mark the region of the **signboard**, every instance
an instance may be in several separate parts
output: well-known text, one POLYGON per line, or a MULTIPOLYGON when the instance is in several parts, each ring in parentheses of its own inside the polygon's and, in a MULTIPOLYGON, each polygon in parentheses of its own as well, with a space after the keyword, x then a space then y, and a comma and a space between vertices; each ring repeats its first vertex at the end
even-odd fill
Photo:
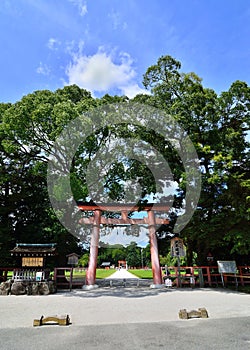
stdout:
POLYGON ((42 281, 44 278, 43 274, 45 273, 42 272, 36 272, 36 281, 42 281))
POLYGON ((235 277, 236 288, 238 288, 238 283, 236 275, 237 271, 236 261, 217 261, 219 273, 221 274, 221 278, 222 282, 224 288, 225 287, 225 283, 224 281, 223 274, 228 274, 232 273, 236 276, 235 277))
POLYGON ((74 254, 72 254, 68 256, 68 265, 77 265, 78 263, 78 255, 74 254))
POLYGON ((171 256, 174 257, 182 257, 186 256, 186 253, 184 244, 182 239, 176 237, 172 239, 171 240, 171 256))
POLYGON ((236 274, 237 273, 237 269, 236 262, 234 261, 217 261, 219 273, 232 273, 236 274))
POLYGON ((43 267, 43 257, 22 257, 22 267, 43 267))

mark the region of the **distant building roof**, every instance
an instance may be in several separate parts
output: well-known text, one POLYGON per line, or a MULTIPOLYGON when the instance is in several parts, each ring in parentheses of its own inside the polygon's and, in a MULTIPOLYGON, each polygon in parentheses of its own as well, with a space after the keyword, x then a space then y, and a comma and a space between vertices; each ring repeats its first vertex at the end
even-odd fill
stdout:
POLYGON ((71 254, 66 255, 66 257, 71 257, 76 256, 74 257, 79 257, 81 256, 75 253, 71 253, 71 254))
POLYGON ((44 244, 31 244, 21 243, 17 243, 15 248, 10 251, 12 255, 21 256, 22 256, 25 254, 27 256, 32 256, 35 254, 42 254, 43 256, 50 255, 55 255, 56 251, 56 243, 44 244))

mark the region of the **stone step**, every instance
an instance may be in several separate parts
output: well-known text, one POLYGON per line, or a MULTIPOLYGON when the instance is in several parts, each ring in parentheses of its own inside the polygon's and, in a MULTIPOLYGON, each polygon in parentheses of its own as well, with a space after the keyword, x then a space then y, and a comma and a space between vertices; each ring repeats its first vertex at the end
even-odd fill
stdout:
POLYGON ((153 280, 151 279, 141 279, 137 278, 133 279, 132 278, 126 279, 113 279, 109 278, 109 279, 96 280, 96 284, 101 287, 149 287, 153 282, 153 280))

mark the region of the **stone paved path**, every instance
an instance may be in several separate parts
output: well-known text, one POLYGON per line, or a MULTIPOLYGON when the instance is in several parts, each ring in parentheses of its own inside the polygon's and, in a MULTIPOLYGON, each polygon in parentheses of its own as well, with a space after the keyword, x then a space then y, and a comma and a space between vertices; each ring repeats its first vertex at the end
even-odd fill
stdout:
POLYGON ((119 270, 118 270, 108 277, 105 279, 138 279, 138 277, 133 274, 129 272, 125 269, 121 269, 119 270))

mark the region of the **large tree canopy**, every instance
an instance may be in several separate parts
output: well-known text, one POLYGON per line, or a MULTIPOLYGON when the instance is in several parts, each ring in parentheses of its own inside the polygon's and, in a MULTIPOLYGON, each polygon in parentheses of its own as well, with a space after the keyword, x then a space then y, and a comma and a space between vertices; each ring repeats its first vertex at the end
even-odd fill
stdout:
POLYGON ((204 88, 201 83, 201 79, 192 73, 180 73, 181 64, 170 56, 160 57, 156 65, 149 67, 144 76, 144 85, 152 90, 152 96, 148 98, 149 103, 159 106, 174 116, 188 133, 194 144, 198 153, 200 161, 200 169, 202 173, 202 190, 197 210, 191 221, 182 233, 187 243, 189 261, 192 261, 192 251, 198 252, 198 262, 204 263, 206 255, 210 250, 218 258, 240 257, 246 256, 250 248, 249 223, 249 144, 246 138, 246 133, 249 129, 250 117, 250 88, 246 83, 239 81, 234 82, 228 91, 218 96, 213 90, 204 88))
MULTIPOLYGON (((229 90, 218 95, 213 90, 204 87, 200 78, 194 73, 182 73, 181 63, 168 55, 159 58, 156 64, 148 68, 143 78, 144 86, 151 91, 151 95, 138 95, 132 101, 160 109, 172 116, 189 136, 193 143, 198 154, 202 179, 202 189, 198 206, 191 220, 181 233, 187 246, 188 260, 189 265, 193 260, 193 253, 197 253, 197 263, 205 263, 209 251, 217 258, 234 258, 241 263, 246 262, 250 248, 249 225, 249 205, 250 197, 249 168, 249 144, 246 137, 250 119, 250 88, 245 82, 237 81, 230 86, 229 90)), ((36 242, 57 242, 61 257, 78 249, 78 239, 70 234, 58 221, 51 207, 47 191, 46 173, 48 161, 53 151, 54 142, 70 121, 83 115, 83 127, 89 125, 91 112, 98 107, 130 102, 127 97, 112 96, 106 95, 100 99, 92 97, 88 91, 73 85, 52 92, 46 90, 33 92, 14 104, 0 104, 0 160, 1 164, 0 187, 0 254, 4 262, 8 263, 8 250, 17 242, 23 241, 36 242)), ((86 179, 87 169, 100 149, 104 150, 106 144, 122 138, 127 139, 141 140, 158 150, 170 166, 175 184, 177 188, 174 198, 171 225, 161 228, 168 232, 172 231, 176 218, 174 214, 185 210, 186 175, 184 167, 173 145, 158 132, 135 125, 121 124, 102 127, 95 131, 81 144, 72 161, 71 172, 71 188, 76 200, 87 200, 89 195, 86 179)), ((134 180, 139 181, 141 188, 141 200, 146 199, 158 190, 151 170, 131 153, 122 159, 114 159, 108 171, 100 176, 94 176, 113 200, 124 198, 125 183, 134 180)), ((167 254, 168 241, 162 240, 160 244, 161 254, 167 254)), ((58 188, 57 196, 65 196, 58 188)), ((89 237, 87 233, 83 238, 87 241, 89 237)))

